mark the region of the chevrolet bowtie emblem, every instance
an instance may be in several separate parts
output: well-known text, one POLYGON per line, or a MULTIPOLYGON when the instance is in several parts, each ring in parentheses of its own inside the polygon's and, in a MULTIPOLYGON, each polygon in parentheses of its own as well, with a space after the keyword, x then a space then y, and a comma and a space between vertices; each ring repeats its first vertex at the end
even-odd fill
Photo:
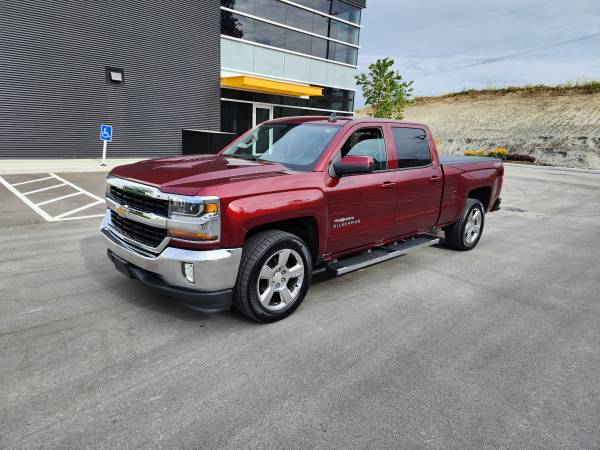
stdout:
POLYGON ((128 211, 127 207, 123 206, 118 206, 116 209, 116 213, 122 218, 126 216, 128 211))

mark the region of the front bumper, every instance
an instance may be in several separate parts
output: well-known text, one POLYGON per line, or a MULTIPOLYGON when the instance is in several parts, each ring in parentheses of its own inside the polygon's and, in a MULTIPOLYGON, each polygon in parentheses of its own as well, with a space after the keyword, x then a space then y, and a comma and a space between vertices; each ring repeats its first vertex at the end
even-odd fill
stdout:
POLYGON ((241 248, 200 251, 185 250, 167 246, 159 255, 153 255, 125 241, 111 226, 110 211, 108 209, 101 226, 101 231, 107 244, 109 257, 121 271, 151 287, 158 289, 182 303, 203 311, 216 311, 229 309, 240 263, 242 250, 241 248), (194 283, 191 283, 185 278, 182 265, 183 261, 194 265, 194 283), (123 262, 128 266, 124 271, 123 262))

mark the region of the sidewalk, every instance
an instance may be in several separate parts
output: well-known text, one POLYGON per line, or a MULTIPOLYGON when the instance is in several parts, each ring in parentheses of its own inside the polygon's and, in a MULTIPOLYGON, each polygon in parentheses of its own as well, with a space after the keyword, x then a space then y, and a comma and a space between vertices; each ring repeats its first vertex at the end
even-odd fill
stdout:
POLYGON ((120 159, 106 159, 106 166, 100 166, 101 159, 61 159, 53 160, 31 159, 0 159, 0 175, 47 173, 87 172, 106 172, 117 166, 132 163, 142 160, 143 158, 124 158, 120 159))

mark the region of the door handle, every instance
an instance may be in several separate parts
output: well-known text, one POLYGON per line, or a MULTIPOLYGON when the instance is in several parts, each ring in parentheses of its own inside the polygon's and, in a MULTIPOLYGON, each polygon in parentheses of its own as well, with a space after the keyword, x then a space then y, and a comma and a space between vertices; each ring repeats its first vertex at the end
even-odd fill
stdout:
POLYGON ((394 186, 395 186, 396 183, 395 182, 387 181, 380 186, 383 188, 390 188, 394 186))
POLYGON ((439 181, 440 179, 441 181, 441 176, 437 175, 435 175, 430 177, 430 181, 435 182, 439 181))

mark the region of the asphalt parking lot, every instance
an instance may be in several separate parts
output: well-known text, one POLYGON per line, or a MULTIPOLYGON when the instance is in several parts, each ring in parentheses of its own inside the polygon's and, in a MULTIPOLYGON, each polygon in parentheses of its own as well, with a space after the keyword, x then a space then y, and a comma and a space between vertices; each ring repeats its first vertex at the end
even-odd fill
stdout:
MULTIPOLYGON (((462 253, 440 248, 430 248, 335 279, 318 275, 304 303, 290 318, 272 325, 257 325, 234 313, 205 315, 179 306, 116 272, 108 260, 99 231, 99 217, 49 221, 0 184, 0 448, 60 447, 64 448, 173 447, 290 448, 294 447, 345 448, 600 448, 600 174, 511 166, 506 169, 503 210, 488 216, 483 237, 475 251, 462 253)), ((96 196, 104 196, 104 174, 60 174, 66 180, 96 196)), ((54 217, 84 205, 57 202, 54 217)), ((13 184, 49 175, 5 176, 13 184)), ((95 205, 75 215, 97 215, 103 206, 95 205)), ((65 199, 82 201, 83 194, 65 199)))

